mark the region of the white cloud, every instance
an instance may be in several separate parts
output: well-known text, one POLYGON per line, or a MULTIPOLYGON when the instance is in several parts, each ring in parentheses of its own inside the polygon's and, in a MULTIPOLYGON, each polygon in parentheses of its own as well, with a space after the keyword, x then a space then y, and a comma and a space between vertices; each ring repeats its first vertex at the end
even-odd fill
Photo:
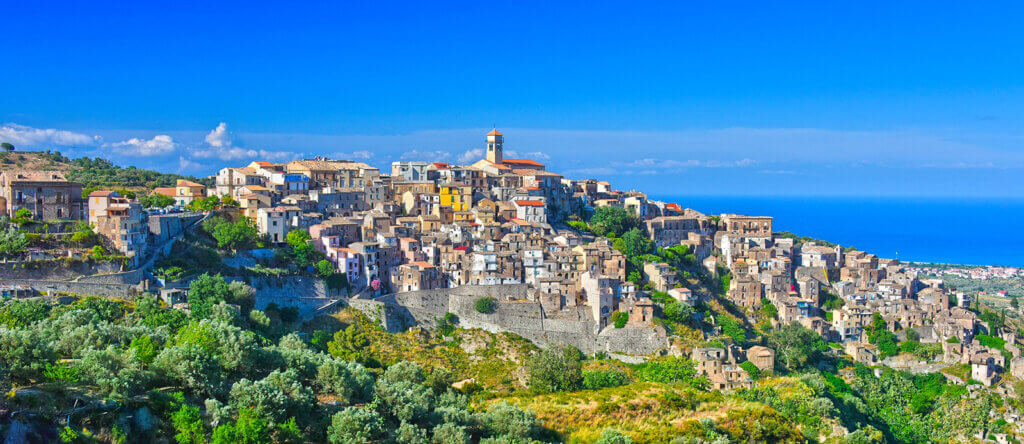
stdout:
POLYGON ((459 164, 471 164, 484 158, 485 153, 483 148, 479 148, 466 151, 458 156, 457 160, 459 164))
POLYGON ((449 160, 452 156, 448 151, 437 150, 431 151, 411 150, 403 153, 399 156, 403 160, 414 160, 436 162, 449 160))
POLYGON ((237 141, 233 133, 229 131, 226 123, 222 122, 205 136, 205 140, 208 147, 204 148, 196 148, 192 150, 192 156, 201 159, 218 159, 226 161, 233 160, 292 160, 302 155, 294 152, 259 150, 236 146, 237 141))
POLYGON ((205 136, 206 143, 215 148, 226 148, 234 145, 234 134, 228 131, 226 122, 221 122, 218 126, 205 136))
POLYGON ((302 154, 289 152, 249 149, 238 147, 224 148, 198 149, 192 151, 192 155, 197 158, 204 159, 237 160, 291 160, 300 157, 302 154))
POLYGON ((6 142, 17 146, 36 147, 49 145, 64 146, 97 146, 101 141, 100 136, 94 136, 62 130, 52 129, 42 129, 11 123, 0 125, 0 142, 6 142))
POLYGON ((364 150, 345 153, 347 152, 339 152, 333 153, 331 157, 339 159, 350 160, 368 160, 374 157, 374 153, 364 150))
POLYGON ((518 151, 514 150, 505 150, 504 153, 507 157, 512 158, 539 159, 546 160, 551 159, 551 156, 541 151, 519 153, 518 151))
POLYGON ((177 148, 178 144, 169 135, 158 135, 149 140, 134 138, 124 141, 111 144, 105 144, 104 147, 109 147, 114 149, 122 154, 144 156, 153 156, 167 154, 172 152, 177 148))
POLYGON ((184 157, 179 157, 179 171, 193 171, 199 169, 204 166, 200 164, 184 157))

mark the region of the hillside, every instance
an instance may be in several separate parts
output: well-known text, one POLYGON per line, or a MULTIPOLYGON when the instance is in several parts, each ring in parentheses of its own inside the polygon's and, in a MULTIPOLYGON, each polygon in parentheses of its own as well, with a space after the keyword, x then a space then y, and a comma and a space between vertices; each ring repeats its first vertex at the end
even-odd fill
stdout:
POLYGON ((20 169, 35 170, 54 170, 67 172, 69 179, 81 183, 85 189, 106 188, 124 188, 136 190, 151 189, 158 187, 173 187, 178 179, 186 179, 212 186, 212 180, 170 173, 165 173, 137 168, 133 166, 121 167, 106 159, 85 157, 72 159, 64 156, 59 152, 48 151, 28 151, 0 152, 0 171, 20 169))

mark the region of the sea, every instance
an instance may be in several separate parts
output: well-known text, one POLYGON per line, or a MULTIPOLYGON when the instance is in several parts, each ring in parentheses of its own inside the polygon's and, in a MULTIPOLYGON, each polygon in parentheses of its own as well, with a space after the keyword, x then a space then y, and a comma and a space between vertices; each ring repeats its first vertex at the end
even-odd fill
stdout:
POLYGON ((905 197, 764 197, 652 195, 652 199, 678 203, 706 214, 732 213, 773 217, 774 231, 784 231, 849 246, 887 258, 897 258, 903 261, 980 265, 1024 266, 1024 199, 905 197))

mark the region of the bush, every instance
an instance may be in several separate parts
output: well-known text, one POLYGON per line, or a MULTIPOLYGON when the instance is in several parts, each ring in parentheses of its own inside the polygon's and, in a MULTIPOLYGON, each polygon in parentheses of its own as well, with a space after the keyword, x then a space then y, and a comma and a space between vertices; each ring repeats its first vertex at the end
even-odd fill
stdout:
POLYGON ((534 415, 504 402, 500 402, 489 407, 482 417, 482 422, 490 431, 492 435, 504 438, 501 442, 531 442, 541 426, 534 415))
POLYGON ((664 312, 665 317, 670 321, 685 324, 689 322, 694 312, 693 308, 689 305, 678 301, 674 301, 665 305, 664 312))
POLYGON ((741 344, 745 343, 747 339, 746 332, 743 326, 737 321, 727 316, 720 314, 716 319, 719 326, 721 326, 723 334, 732 338, 736 343, 741 344))
POLYGON ((581 353, 573 347, 569 346, 559 349, 543 349, 531 358, 529 362, 530 380, 530 386, 547 392, 570 391, 577 390, 582 387, 583 380, 581 358, 581 353))
POLYGON ((592 370, 587 370, 583 371, 583 388, 590 390, 594 390, 604 388, 622 386, 625 382, 626 378, 624 373, 616 369, 596 369, 592 370))
POLYGON ((756 365, 749 361, 745 361, 740 363, 740 367, 748 373, 752 379, 756 379, 760 376, 761 372, 759 368, 756 365))
POLYGON ((483 297, 476 300, 474 304, 475 310, 480 313, 485 314, 489 314, 493 312, 496 306, 496 299, 491 297, 483 297))
POLYGON ((644 381, 665 383, 682 382, 693 387, 702 389, 706 387, 708 383, 706 377, 702 376, 698 377, 696 373, 695 363, 691 359, 680 357, 666 357, 652 360, 651 360, 641 366, 638 370, 637 375, 639 379, 644 381))
POLYGON ((615 328, 623 328, 627 324, 629 317, 628 313, 624 312, 618 311, 611 315, 611 320, 615 328))
POLYGON ((383 418, 373 408, 365 408, 349 407, 333 415, 327 434, 327 438, 330 443, 349 443, 374 441, 384 435, 385 431, 383 418))
POLYGON ((615 429, 604 429, 599 439, 594 444, 632 444, 635 442, 628 436, 623 434, 615 429))

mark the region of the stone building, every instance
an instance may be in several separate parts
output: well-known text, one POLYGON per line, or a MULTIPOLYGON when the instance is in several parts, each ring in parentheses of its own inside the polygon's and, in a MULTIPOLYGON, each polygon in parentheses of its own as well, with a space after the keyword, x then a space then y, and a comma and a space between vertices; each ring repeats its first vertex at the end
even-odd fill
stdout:
POLYGON ((703 233, 707 231, 709 221, 705 218, 699 218, 696 216, 660 216, 645 221, 646 227, 651 239, 658 247, 669 247, 678 245, 689 239, 690 233, 703 233))
POLYGON ((738 275, 730 283, 726 296, 730 301, 739 306, 755 310, 759 308, 761 304, 762 292, 762 286, 760 282, 748 275, 738 275))
POLYGON ((134 261, 144 254, 149 230, 147 221, 141 205, 137 202, 124 197, 113 191, 94 191, 88 195, 89 223, 93 226, 96 233, 109 239, 119 251, 134 261))
POLYGON ((0 173, 0 206, 5 216, 12 217, 20 209, 26 209, 32 213, 32 218, 38 220, 58 220, 62 219, 81 220, 85 218, 81 184, 67 180, 64 172, 51 171, 11 170, 0 173))
POLYGON ((772 226, 773 218, 768 216, 748 216, 733 214, 725 214, 721 216, 722 224, 725 232, 748 238, 770 238, 772 235, 772 226))
POLYGON ((397 292, 405 292, 445 288, 447 285, 447 278, 433 265, 429 263, 421 261, 417 261, 399 266, 396 272, 391 275, 393 287, 397 292))
POLYGON ((667 292, 677 284, 676 273, 667 263, 657 263, 649 262, 644 264, 643 271, 644 274, 652 286, 656 291, 667 292))
POLYGON ((746 359, 755 365, 756 367, 762 371, 774 371, 775 351, 769 348, 762 346, 753 346, 746 350, 746 359))

